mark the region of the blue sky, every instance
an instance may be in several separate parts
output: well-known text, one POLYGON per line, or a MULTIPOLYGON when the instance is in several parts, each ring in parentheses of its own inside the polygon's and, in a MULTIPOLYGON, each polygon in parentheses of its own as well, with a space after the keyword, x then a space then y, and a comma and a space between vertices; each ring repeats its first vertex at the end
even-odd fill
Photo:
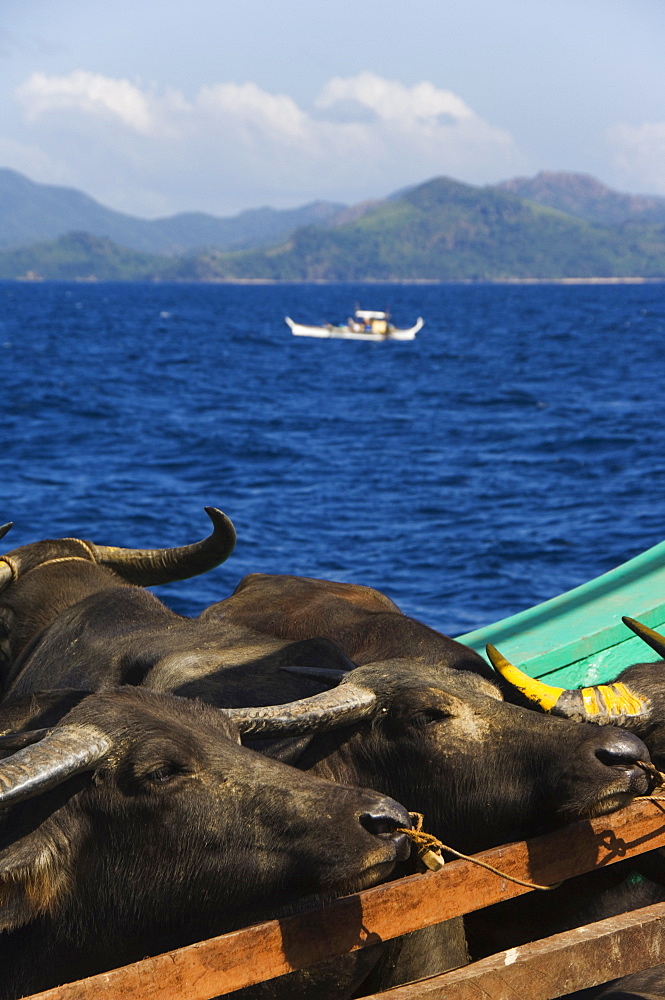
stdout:
POLYGON ((11 167, 38 181, 75 186, 114 208, 150 218, 193 209, 223 215, 262 205, 289 207, 320 199, 354 203, 444 174, 477 185, 551 169, 590 173, 618 190, 665 195, 665 2, 661 0, 500 0, 335 0, 335 4, 304 0, 187 0, 0 0, 0 166, 11 167))

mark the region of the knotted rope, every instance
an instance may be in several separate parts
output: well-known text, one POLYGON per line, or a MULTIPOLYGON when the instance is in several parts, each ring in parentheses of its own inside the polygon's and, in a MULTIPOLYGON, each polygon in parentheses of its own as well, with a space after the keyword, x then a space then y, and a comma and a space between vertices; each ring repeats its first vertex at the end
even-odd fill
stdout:
MULTIPOLYGON (((437 838, 422 829, 424 818, 423 814, 411 811, 410 816, 413 825, 412 829, 400 828, 398 832, 404 833, 413 844, 422 863, 432 871, 440 870, 445 864, 441 852, 446 851, 460 859, 466 860, 516 884, 527 888, 548 891, 558 887, 563 883, 559 882, 549 885, 542 885, 517 878, 473 856, 466 855, 444 844, 437 838)), ((665 773, 660 771, 650 762, 638 761, 637 765, 650 775, 655 788, 665 786, 665 773)), ((648 794, 640 797, 662 802, 665 797, 648 794)))
MULTIPOLYGON (((643 769, 646 773, 650 775, 652 779, 654 788, 661 787, 665 784, 665 773, 660 771, 650 762, 646 762, 641 760, 637 762, 637 766, 643 769)), ((662 800, 662 796, 654 796, 650 793, 644 796, 638 796, 641 798, 648 798, 656 800, 662 800)))
POLYGON ((456 857, 470 862, 486 869, 500 877, 506 879, 524 887, 546 891, 557 888, 560 882, 547 886, 519 879, 475 857, 464 854, 444 844, 434 836, 422 830, 424 818, 422 813, 410 812, 410 817, 413 824, 413 829, 401 828, 398 832, 404 833, 412 842, 422 863, 430 870, 435 871, 443 867, 445 863, 440 851, 449 852, 456 857))

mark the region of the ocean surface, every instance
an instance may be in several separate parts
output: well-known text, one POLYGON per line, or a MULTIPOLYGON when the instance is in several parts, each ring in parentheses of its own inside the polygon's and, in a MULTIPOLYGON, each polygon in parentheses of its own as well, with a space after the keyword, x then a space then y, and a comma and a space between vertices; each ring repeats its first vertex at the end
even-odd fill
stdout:
POLYGON ((369 584, 387 593, 404 611, 453 636, 489 623, 582 583, 665 538, 665 285, 241 285, 0 283, 0 356, 2 363, 1 521, 15 521, 2 551, 45 537, 76 536, 104 544, 144 547, 182 545, 209 534, 205 505, 221 507, 237 525, 238 545, 228 562, 206 576, 157 589, 160 597, 179 612, 192 615, 227 595, 248 572, 288 573, 369 584), (283 316, 309 323, 344 321, 356 306, 390 310, 396 325, 409 325, 421 314, 427 323, 414 342, 380 344, 292 337, 283 316))

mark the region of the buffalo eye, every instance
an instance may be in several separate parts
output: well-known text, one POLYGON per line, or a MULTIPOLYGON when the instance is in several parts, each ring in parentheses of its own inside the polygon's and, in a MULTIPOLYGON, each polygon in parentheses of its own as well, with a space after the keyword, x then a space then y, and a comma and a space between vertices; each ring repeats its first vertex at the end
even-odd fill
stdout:
POLYGON ((180 764, 176 762, 168 762, 160 765, 142 775, 142 780, 147 783, 158 785, 162 785, 185 773, 185 768, 180 764))
POLYGON ((448 712, 443 709, 433 708, 429 708, 417 712, 413 720, 418 726, 428 726, 452 717, 452 713, 448 712))

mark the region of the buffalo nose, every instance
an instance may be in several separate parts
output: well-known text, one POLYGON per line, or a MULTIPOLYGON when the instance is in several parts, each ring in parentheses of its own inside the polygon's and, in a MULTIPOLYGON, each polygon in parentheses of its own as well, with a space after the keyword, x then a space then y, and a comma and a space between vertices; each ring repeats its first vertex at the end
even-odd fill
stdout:
POLYGON ((359 818, 361 825, 371 834, 393 842, 398 860, 406 860, 410 853, 410 843, 405 833, 397 831, 403 828, 411 829, 411 819, 408 811, 394 800, 387 796, 378 800, 375 807, 363 812, 359 818))
POLYGON ((595 751, 597 758, 604 764, 611 766, 617 765, 631 768, 641 761, 650 762, 649 751, 641 739, 629 731, 612 726, 607 726, 602 728, 599 741, 601 745, 595 751))
POLYGON ((400 804, 387 796, 379 798, 373 807, 363 812, 359 818, 361 825, 369 832, 375 835, 391 834, 398 828, 411 828, 411 821, 408 811, 400 804))

